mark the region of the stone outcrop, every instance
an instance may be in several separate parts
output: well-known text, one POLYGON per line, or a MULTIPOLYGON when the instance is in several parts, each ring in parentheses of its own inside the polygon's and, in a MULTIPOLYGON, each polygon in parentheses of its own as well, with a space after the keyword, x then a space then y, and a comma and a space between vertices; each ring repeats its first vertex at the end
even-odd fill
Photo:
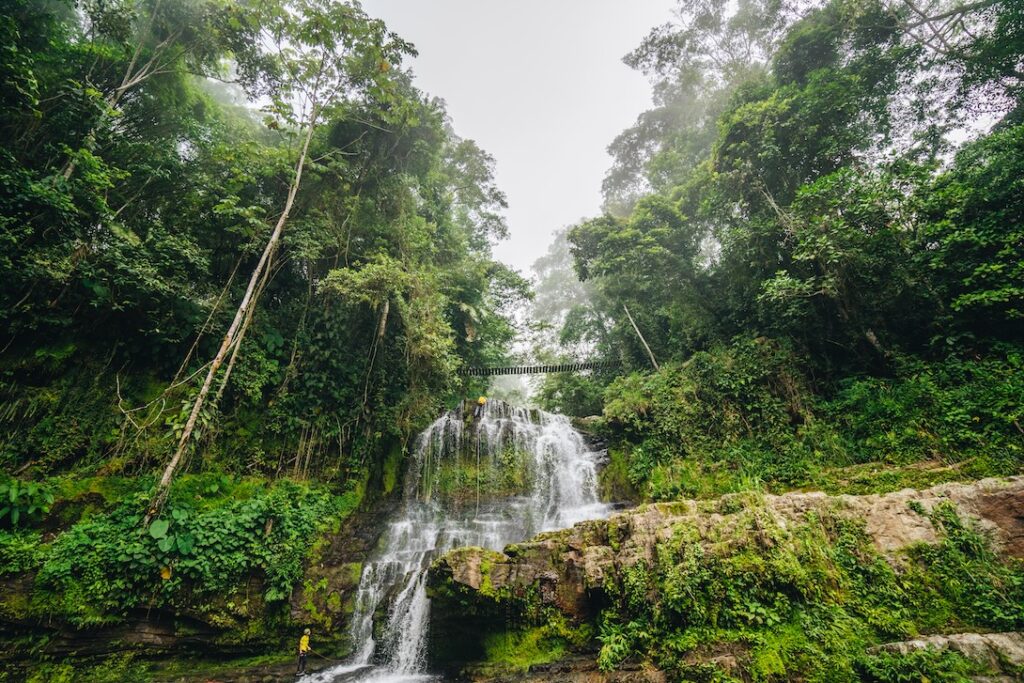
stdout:
POLYGON ((1007 633, 969 633, 925 636, 913 640, 889 643, 873 648, 872 652, 882 651, 903 654, 926 649, 953 651, 984 666, 992 675, 980 676, 973 679, 979 683, 989 683, 1021 680, 1017 677, 1024 672, 1024 634, 1013 632, 1007 633))
POLYGON ((758 501, 745 500, 751 494, 733 494, 714 501, 688 501, 645 505, 603 520, 583 522, 570 529, 542 534, 530 541, 508 546, 502 553, 466 547, 448 554, 434 566, 434 585, 445 583, 470 591, 496 594, 504 590, 520 596, 531 590, 545 603, 554 605, 571 617, 584 617, 593 610, 593 593, 600 590, 607 574, 640 561, 653 561, 656 543, 670 539, 681 527, 699 536, 701 543, 710 547, 725 541, 738 525, 763 527, 762 543, 773 543, 768 529, 803 523, 809 515, 825 513, 862 520, 866 532, 880 553, 897 561, 896 552, 915 543, 937 543, 941 533, 926 514, 942 503, 952 503, 962 517, 973 519, 992 539, 995 549, 1005 555, 1024 559, 1024 475, 1005 479, 990 479, 967 484, 946 484, 922 491, 906 490, 886 494, 857 496, 830 496, 820 493, 794 493, 762 496, 758 501))
MULTIPOLYGON (((855 543, 865 562, 888 561, 897 575, 921 572, 919 546, 936 546, 963 525, 985 537, 988 549, 1005 559, 1024 559, 1024 476, 857 497, 795 492, 776 496, 751 492, 724 496, 715 500, 651 504, 559 531, 544 533, 526 542, 510 545, 500 552, 478 548, 459 548, 436 560, 429 580, 433 597, 431 643, 438 642, 433 664, 439 669, 489 681, 616 680, 592 668, 599 642, 579 640, 566 650, 569 659, 519 672, 494 673, 494 665, 480 669, 475 663, 493 656, 487 644, 504 633, 524 633, 538 623, 562 623, 574 633, 594 633, 606 608, 618 615, 628 581, 639 575, 658 582, 667 553, 693 552, 693 557, 720 558, 700 567, 729 566, 730 558, 745 557, 757 567, 780 567, 807 543, 855 543), (631 570, 642 563, 646 566, 638 573, 631 570)), ((967 634, 942 640, 922 639, 920 647, 947 649, 976 660, 1000 682, 1008 669, 995 667, 994 660, 1008 661, 1018 634, 989 635, 967 634)), ((682 665, 721 672, 745 681, 754 655, 751 642, 725 640, 702 643, 676 662, 682 665)), ((615 674, 628 676, 620 680, 647 680, 650 670, 623 671, 615 664, 615 674)), ((789 585, 786 599, 801 600, 804 595, 796 585, 789 585)), ((649 600, 657 600, 662 584, 648 583, 649 600)), ((650 663, 641 656, 621 663, 628 665, 650 663)), ((919 641, 882 647, 915 648, 919 641)))

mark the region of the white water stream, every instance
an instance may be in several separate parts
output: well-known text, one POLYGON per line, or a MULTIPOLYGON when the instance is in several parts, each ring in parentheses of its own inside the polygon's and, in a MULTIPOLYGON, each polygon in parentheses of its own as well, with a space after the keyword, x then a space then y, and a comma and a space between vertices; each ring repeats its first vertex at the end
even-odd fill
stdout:
POLYGON ((598 500, 597 471, 600 455, 590 449, 565 416, 518 408, 495 400, 485 405, 482 416, 466 424, 460 409, 441 417, 419 436, 406 478, 402 508, 385 533, 379 553, 364 565, 353 614, 352 637, 357 649, 350 662, 304 678, 314 683, 337 683, 350 681, 390 683, 435 680, 425 669, 430 602, 426 590, 427 570, 435 557, 458 546, 477 546, 499 550, 508 544, 527 539, 538 532, 567 527, 584 520, 605 517, 610 509, 598 500), (457 458, 477 458, 477 472, 512 466, 504 460, 510 452, 524 458, 529 479, 519 494, 500 498, 480 494, 479 482, 475 499, 446 500, 437 482, 443 465, 457 458), (374 613, 386 610, 386 626, 374 638, 374 613))

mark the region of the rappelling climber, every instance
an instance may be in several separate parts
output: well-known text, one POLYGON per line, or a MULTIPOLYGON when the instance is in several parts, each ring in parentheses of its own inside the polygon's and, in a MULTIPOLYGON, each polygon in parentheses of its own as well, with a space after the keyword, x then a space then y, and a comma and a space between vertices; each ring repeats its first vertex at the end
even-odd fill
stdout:
POLYGON ((311 650, 310 645, 310 629, 306 627, 299 641, 298 650, 298 667, 296 673, 297 676, 306 675, 306 667, 308 654, 311 650))
POLYGON ((484 396, 480 396, 477 401, 474 411, 473 415, 475 419, 479 419, 483 414, 485 404, 486 406, 487 398, 484 396))

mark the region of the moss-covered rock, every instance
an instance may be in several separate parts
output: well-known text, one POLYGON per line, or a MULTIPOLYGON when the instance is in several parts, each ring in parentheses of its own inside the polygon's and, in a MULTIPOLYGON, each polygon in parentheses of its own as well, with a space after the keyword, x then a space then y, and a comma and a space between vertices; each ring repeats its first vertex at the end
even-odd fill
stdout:
MULTIPOLYGON (((502 649, 488 648, 487 643, 505 643, 507 652, 496 658, 512 662, 530 660, 534 631, 562 621, 572 629, 589 628, 600 637, 592 649, 601 668, 608 671, 642 661, 668 672, 670 680, 861 680, 872 667, 889 666, 868 649, 882 643, 950 630, 1011 631, 1024 628, 1024 477, 857 497, 804 493, 776 496, 752 493, 725 497, 710 505, 691 501, 652 505, 510 546, 503 554, 466 548, 447 554, 434 565, 436 641, 456 638, 447 628, 472 614, 484 618, 468 629, 478 635, 462 666, 475 670, 502 649)), ((918 656, 907 666, 923 675, 960 670, 953 657, 918 656)))

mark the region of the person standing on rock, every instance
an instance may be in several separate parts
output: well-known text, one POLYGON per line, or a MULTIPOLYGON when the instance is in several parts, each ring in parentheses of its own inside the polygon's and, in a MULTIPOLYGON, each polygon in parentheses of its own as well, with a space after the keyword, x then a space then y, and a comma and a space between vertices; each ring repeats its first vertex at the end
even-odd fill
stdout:
POLYGON ((306 673, 307 658, 310 651, 310 629, 306 628, 300 639, 298 649, 298 667, 296 673, 296 675, 300 676, 306 673))

